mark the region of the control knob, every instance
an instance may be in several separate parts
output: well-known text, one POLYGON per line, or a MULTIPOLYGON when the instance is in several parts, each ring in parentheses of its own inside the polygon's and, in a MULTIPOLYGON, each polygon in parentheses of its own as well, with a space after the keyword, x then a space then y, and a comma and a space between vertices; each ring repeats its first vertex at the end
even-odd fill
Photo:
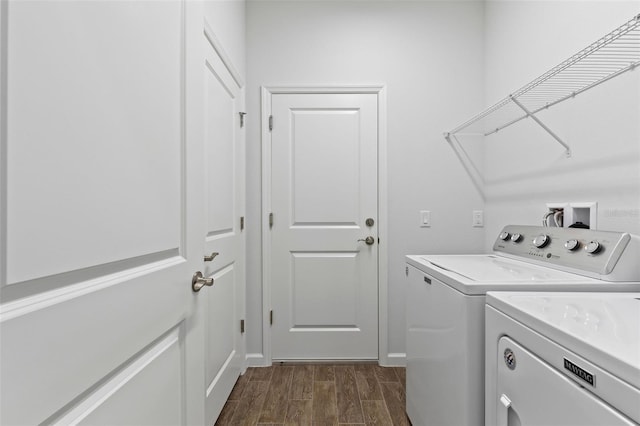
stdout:
POLYGON ((596 241, 590 241, 584 248, 585 251, 590 254, 595 254, 601 251, 602 247, 600 243, 596 241))
POLYGON ((533 241, 533 245, 537 248, 543 248, 549 244, 551 240, 550 237, 544 234, 541 234, 536 237, 535 237, 533 241))
POLYGON ((502 231, 504 232, 500 233, 499 238, 500 239, 504 241, 507 241, 509 239, 510 235, 507 231, 502 231))
POLYGON ((575 239, 571 239, 571 240, 566 241, 564 245, 565 248, 570 251, 574 251, 578 249, 580 246, 580 245, 579 241, 575 239))
POLYGON ((519 233, 514 233, 511 237, 511 241, 516 243, 522 240, 522 235, 519 233))

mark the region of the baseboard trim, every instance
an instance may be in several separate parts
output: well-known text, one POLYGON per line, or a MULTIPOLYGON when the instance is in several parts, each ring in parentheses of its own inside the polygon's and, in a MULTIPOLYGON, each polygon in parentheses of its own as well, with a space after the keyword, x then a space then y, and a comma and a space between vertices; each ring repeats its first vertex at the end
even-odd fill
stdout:
POLYGON ((377 365, 379 364, 378 360, 374 359, 360 359, 338 358, 324 358, 320 359, 274 359, 272 364, 291 365, 316 364, 373 364, 377 365))
POLYGON ((386 358, 387 358, 387 364, 383 365, 386 367, 406 367, 406 353, 389 353, 386 358))
MULTIPOLYGON (((376 360, 340 360, 336 359, 330 360, 326 359, 320 360, 281 360, 286 364, 291 364, 298 363, 296 364, 309 363, 333 363, 340 362, 363 363, 378 363, 382 366, 389 367, 406 367, 406 353, 388 353, 383 363, 376 360)), ((248 353, 246 356, 246 367, 267 367, 265 356, 261 353, 248 353)), ((274 360, 274 363, 281 362, 277 360, 274 360)))
POLYGON ((247 367, 265 367, 267 366, 265 356, 261 353, 250 353, 246 354, 246 363, 247 367))

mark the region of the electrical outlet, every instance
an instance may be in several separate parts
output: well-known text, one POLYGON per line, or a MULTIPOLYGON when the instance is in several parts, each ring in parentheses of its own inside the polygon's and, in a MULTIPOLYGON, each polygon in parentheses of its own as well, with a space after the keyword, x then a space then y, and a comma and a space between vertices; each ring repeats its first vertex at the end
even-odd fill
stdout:
POLYGON ((472 226, 475 227, 483 227, 484 225, 483 211, 481 210, 474 210, 473 213, 472 226))

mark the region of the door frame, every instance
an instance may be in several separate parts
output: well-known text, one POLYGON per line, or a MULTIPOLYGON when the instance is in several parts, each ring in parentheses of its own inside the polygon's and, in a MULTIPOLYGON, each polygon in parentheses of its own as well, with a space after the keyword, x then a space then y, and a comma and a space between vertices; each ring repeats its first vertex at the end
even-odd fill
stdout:
POLYGON ((278 94, 376 94, 378 103, 378 235, 379 239, 378 254, 378 364, 389 365, 388 341, 388 276, 387 180, 387 121, 386 87, 383 83, 371 85, 319 85, 261 86, 261 123, 262 171, 261 223, 262 233, 262 295, 263 353, 265 365, 272 365, 271 329, 270 318, 272 285, 271 280, 271 249, 272 241, 269 223, 269 215, 272 206, 271 199, 271 158, 272 154, 271 143, 271 132, 269 128, 269 118, 271 114, 272 96, 278 94))

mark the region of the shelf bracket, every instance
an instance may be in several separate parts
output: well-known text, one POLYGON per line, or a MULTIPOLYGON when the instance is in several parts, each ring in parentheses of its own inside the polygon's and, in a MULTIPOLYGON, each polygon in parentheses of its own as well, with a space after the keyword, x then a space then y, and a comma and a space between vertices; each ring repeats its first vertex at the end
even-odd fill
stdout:
POLYGON ((538 124, 558 142, 565 148, 565 154, 569 159, 571 156, 571 150, 569 146, 537 117, 532 113, 523 105, 512 95, 509 95, 510 99, 519 107, 524 111, 526 115, 534 120, 538 124))
POLYGON ((460 161, 461 164, 484 202, 485 198, 484 189, 484 180, 482 174, 476 166, 474 162, 469 155, 464 149, 457 138, 455 134, 448 132, 444 132, 444 137, 449 144, 460 161))

